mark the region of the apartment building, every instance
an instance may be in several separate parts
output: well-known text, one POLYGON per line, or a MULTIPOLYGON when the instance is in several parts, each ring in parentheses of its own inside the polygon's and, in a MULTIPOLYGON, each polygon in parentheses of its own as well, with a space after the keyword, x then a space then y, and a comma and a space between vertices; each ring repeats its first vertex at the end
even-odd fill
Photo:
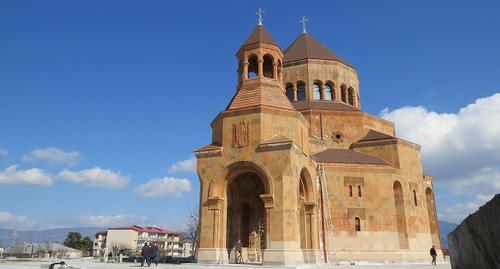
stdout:
POLYGON ((127 249, 133 252, 140 252, 146 242, 156 243, 162 256, 185 257, 191 255, 191 247, 189 243, 181 242, 180 233, 157 227, 143 227, 135 225, 134 226, 110 228, 106 231, 96 233, 94 243, 94 256, 101 256, 104 251, 110 252, 113 247, 116 247, 120 249, 127 249))

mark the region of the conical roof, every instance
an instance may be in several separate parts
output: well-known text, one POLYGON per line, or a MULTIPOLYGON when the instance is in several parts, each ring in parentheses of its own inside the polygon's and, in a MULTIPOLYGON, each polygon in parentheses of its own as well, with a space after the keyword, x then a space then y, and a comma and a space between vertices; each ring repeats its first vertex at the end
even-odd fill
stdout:
POLYGON ((226 110, 230 110, 239 109, 258 106, 262 106, 286 109, 291 110, 296 110, 278 85, 277 83, 262 83, 257 80, 254 82, 249 83, 238 90, 226 108, 226 110))
POLYGON ((278 45, 272 37, 265 29, 263 25, 257 25, 257 26, 243 44, 242 46, 258 43, 264 43, 272 45, 279 47, 278 45))
POLYGON ((343 59, 331 51, 326 47, 307 33, 303 33, 285 50, 284 55, 283 62, 289 62, 307 59, 313 59, 326 60, 337 61, 345 64, 349 66, 354 67, 343 59))

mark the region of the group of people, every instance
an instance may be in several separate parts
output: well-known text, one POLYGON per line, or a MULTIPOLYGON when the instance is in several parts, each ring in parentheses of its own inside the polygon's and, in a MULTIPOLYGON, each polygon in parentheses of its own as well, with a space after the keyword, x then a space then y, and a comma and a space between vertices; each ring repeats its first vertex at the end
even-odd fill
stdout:
POLYGON ((158 259, 157 261, 158 255, 158 248, 156 244, 157 243, 153 243, 145 242, 143 247, 141 251, 142 260, 141 261, 141 267, 144 266, 144 261, 149 267, 153 261, 157 267, 158 263, 158 259))

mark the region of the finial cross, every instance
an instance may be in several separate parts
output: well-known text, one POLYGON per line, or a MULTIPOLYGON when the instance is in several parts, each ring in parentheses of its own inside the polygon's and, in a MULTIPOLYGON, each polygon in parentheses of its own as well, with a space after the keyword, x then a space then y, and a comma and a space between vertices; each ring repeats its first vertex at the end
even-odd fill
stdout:
POLYGON ((258 12, 255 14, 258 15, 258 25, 263 25, 263 14, 266 12, 260 7, 259 6, 258 12))
POLYGON ((302 31, 303 33, 307 33, 307 29, 306 22, 310 21, 309 20, 306 16, 302 16, 302 20, 301 18, 300 22, 302 25, 302 31))

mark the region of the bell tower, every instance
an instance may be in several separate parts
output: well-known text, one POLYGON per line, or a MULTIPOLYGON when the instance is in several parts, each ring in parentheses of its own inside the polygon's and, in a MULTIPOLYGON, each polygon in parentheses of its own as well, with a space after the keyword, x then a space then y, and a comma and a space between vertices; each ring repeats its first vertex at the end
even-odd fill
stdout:
POLYGON ((284 55, 280 48, 272 37, 266 30, 260 19, 259 23, 241 46, 236 54, 238 61, 238 81, 237 92, 226 109, 229 110, 257 106, 264 106, 281 108, 294 110, 293 106, 284 94, 285 90, 282 83, 283 74, 282 71, 282 60, 284 55))
POLYGON ((238 58, 239 66, 238 72, 239 76, 239 86, 245 80, 257 78, 266 78, 281 81, 282 74, 281 71, 281 65, 283 54, 281 50, 269 33, 266 30, 263 25, 257 25, 256 27, 237 52, 236 57, 238 58))

